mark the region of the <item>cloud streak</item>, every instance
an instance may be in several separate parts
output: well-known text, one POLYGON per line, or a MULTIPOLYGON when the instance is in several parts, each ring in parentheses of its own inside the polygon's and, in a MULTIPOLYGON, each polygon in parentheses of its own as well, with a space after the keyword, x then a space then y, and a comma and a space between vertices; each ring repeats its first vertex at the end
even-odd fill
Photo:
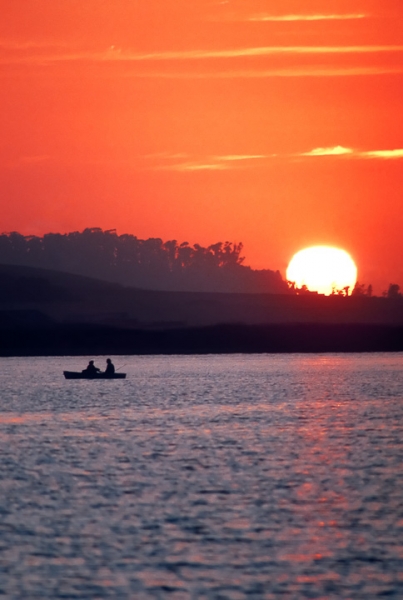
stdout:
POLYGON ((219 171, 243 168, 249 168, 255 166, 256 161, 260 161, 276 156, 274 155, 266 155, 258 154, 254 155, 244 154, 216 155, 191 159, 191 158, 184 154, 183 157, 187 157, 187 160, 177 162, 178 154, 172 156, 166 155, 163 156, 164 163, 153 167, 158 170, 162 170, 182 172, 213 171, 219 171))
MULTIPOLYGON (((190 61, 222 59, 253 58, 287 55, 321 55, 372 54, 403 53, 403 45, 356 45, 354 46, 270 46, 237 48, 220 50, 195 50, 152 52, 148 53, 136 52, 112 46, 105 51, 97 52, 84 51, 58 52, 35 54, 12 54, 1 59, 2 64, 13 63, 36 63, 69 62, 87 61, 103 63, 110 62, 138 63, 145 62, 190 61)), ((8 50, 34 50, 37 46, 23 45, 13 48, 8 45, 8 50)), ((5 45, 0 40, 0 47, 5 45)), ((55 47, 50 44, 49 49, 55 47)), ((40 46, 41 50, 46 46, 40 46)))
POLYGON ((161 167, 162 170, 166 170, 182 172, 187 172, 210 171, 219 171, 226 170, 226 166, 224 164, 216 163, 182 163, 178 164, 164 167, 161 167))
POLYGON ((310 156, 314 157, 319 156, 338 156, 352 154, 354 150, 339 145, 334 147, 323 147, 316 148, 308 152, 300 154, 302 156, 310 156))
POLYGON ((309 78, 332 77, 350 77, 361 76, 394 75, 403 73, 403 63, 402 66, 396 66, 392 67, 388 66, 354 67, 331 67, 325 68, 321 66, 280 68, 276 69, 257 69, 237 70, 197 71, 157 70, 149 72, 133 71, 129 70, 121 74, 122 77, 132 77, 148 79, 150 78, 171 79, 255 79, 276 78, 291 78, 304 77, 309 78))
MULTIPOLYGON (((269 46, 219 50, 202 50, 172 51, 148 53, 134 53, 116 48, 112 48, 103 54, 83 55, 83 58, 92 58, 93 60, 138 62, 149 61, 185 61, 219 59, 248 58, 246 57, 260 57, 289 54, 300 55, 311 54, 315 55, 330 54, 365 54, 380 53, 403 52, 403 45, 374 45, 370 46, 269 46)), ((70 58, 75 59, 74 54, 70 58)), ((60 60, 64 60, 61 55, 60 60)))
POLYGON ((362 155, 367 157, 370 158, 393 159, 399 159, 403 158, 403 149, 394 149, 392 150, 383 150, 371 151, 362 153, 362 155))
POLYGON ((262 22, 310 22, 314 21, 355 20, 364 19, 370 16, 362 12, 357 14, 314 14, 308 15, 298 14, 276 15, 266 14, 254 15, 248 18, 247 21, 262 22))
POLYGON ((180 172, 217 171, 233 170, 241 168, 244 169, 257 168, 261 167, 269 161, 274 159, 281 160, 287 160, 297 157, 309 159, 321 158, 346 159, 373 159, 390 160, 403 159, 403 149, 363 151, 360 151, 339 145, 330 147, 321 147, 315 148, 309 151, 297 154, 243 154, 215 155, 203 157, 193 158, 188 155, 159 155, 164 163, 155 165, 151 169, 180 172), (177 158, 182 157, 187 159, 178 162, 177 158))
POLYGON ((340 146, 328 147, 320 147, 297 155, 303 157, 327 157, 325 156, 340 157, 345 156, 353 158, 384 159, 403 159, 403 149, 381 150, 363 151, 359 151, 349 148, 344 147, 339 145, 340 146))
MULTIPOLYGON (((338 145, 337 146, 319 147, 302 153, 286 154, 271 153, 263 154, 233 154, 197 156, 179 152, 173 153, 163 152, 133 157, 122 160, 114 161, 110 159, 95 160, 87 159, 89 164, 103 165, 122 164, 130 165, 134 161, 141 170, 161 171, 183 173, 237 171, 264 168, 279 161, 293 161, 297 158, 307 160, 375 160, 384 161, 389 160, 394 161, 403 159, 403 148, 384 150, 358 150, 338 145)), ((3 166, 7 168, 38 168, 50 162, 66 163, 63 158, 49 155, 38 155, 36 156, 24 156, 3 166)))
MULTIPOLYGON (((97 71, 94 75, 157 79, 239 79, 313 77, 340 77, 371 76, 403 73, 403 62, 400 57, 403 52, 403 45, 341 46, 272 46, 250 47, 216 50, 200 50, 168 51, 145 53, 113 46, 101 51, 80 50, 72 47, 69 51, 64 47, 29 44, 12 44, 0 40, 0 47, 5 49, 0 64, 6 67, 20 66, 35 67, 42 69, 76 65, 81 68, 90 65, 95 67, 110 66, 111 68, 97 71), (345 56, 365 57, 362 63, 351 66, 345 64, 345 56), (371 55, 376 56, 376 64, 368 64, 371 55), (313 64, 297 64, 310 59, 313 64), (112 67, 121 67, 119 71, 111 71, 112 67), (250 60, 249 66, 245 68, 245 60, 250 60), (271 58, 276 63, 271 65, 271 58), (390 58, 393 54, 393 65, 390 58), (334 64, 323 64, 329 61, 334 64), (283 64, 278 64, 280 58, 283 64)), ((7 77, 12 71, 3 69, 2 77, 7 77)))
MULTIPOLYGON (((222 161, 225 162, 244 161, 248 161, 260 159, 268 158, 268 155, 257 154, 255 155, 239 154, 241 155, 225 155, 212 157, 216 160, 222 161)), ((271 155, 269 156, 273 156, 275 155, 271 155)))

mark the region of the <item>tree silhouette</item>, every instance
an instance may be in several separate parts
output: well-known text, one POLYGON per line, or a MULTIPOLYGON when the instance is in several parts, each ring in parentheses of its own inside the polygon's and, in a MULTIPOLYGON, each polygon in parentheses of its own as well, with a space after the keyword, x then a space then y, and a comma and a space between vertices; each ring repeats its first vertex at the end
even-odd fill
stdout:
POLYGON ((242 265, 244 259, 241 255, 243 248, 242 243, 218 242, 207 247, 197 244, 191 245, 187 242, 179 243, 175 240, 164 241, 159 238, 139 239, 135 236, 128 234, 118 235, 114 229, 104 231, 96 226, 80 232, 75 231, 67 234, 49 233, 42 237, 32 236, 25 237, 16 232, 0 234, 0 263, 32 266, 74 273, 143 288, 173 290, 232 292, 292 293, 278 271, 265 270, 257 271, 242 265))
POLYGON ((382 294, 387 297, 389 299, 397 299, 402 298, 402 294, 400 292, 400 287, 399 285, 394 283, 394 284, 391 283, 387 291, 382 294))
POLYGON ((373 288, 371 284, 369 284, 366 288, 365 284, 361 284, 357 281, 351 293, 352 296, 364 296, 371 297, 373 292, 373 288))

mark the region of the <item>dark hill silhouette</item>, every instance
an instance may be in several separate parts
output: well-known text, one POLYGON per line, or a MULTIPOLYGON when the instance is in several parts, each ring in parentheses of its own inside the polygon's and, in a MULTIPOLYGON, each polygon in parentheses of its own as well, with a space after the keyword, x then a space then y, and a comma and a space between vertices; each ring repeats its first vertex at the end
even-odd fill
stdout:
POLYGON ((393 297, 343 296, 336 295, 327 297, 313 294, 291 295, 146 291, 76 275, 22 266, 0 265, 0 356, 108 354, 267 352, 403 351, 403 298, 397 294, 393 297))
POLYGON ((144 289, 174 291, 237 292, 285 294, 292 293, 278 271, 266 270, 254 270, 242 264, 243 260, 241 256, 242 245, 228 242, 219 242, 205 248, 196 243, 192 246, 185 242, 180 244, 174 240, 164 242, 158 238, 143 240, 128 234, 118 235, 115 230, 104 231, 99 228, 89 228, 81 232, 74 232, 66 234, 48 233, 42 237, 32 236, 24 236, 16 232, 0 234, 0 263, 14 265, 22 265, 54 270, 77 274, 144 289))
POLYGON ((395 298, 359 296, 321 296, 313 294, 301 295, 217 293, 189 292, 167 292, 137 289, 82 276, 42 269, 20 266, 0 265, 0 311, 3 311, 2 327, 7 326, 7 317, 4 311, 32 311, 26 314, 34 315, 33 311, 38 311, 56 323, 80 323, 110 325, 124 329, 136 328, 155 329, 208 326, 226 323, 254 324, 285 323, 318 323, 403 324, 403 300, 402 296, 395 298))

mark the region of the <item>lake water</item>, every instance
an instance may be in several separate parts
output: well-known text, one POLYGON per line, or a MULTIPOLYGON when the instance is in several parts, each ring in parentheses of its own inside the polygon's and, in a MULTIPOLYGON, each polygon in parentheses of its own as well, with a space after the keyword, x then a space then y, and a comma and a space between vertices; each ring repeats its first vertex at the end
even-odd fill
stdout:
MULTIPOLYGON (((0 598, 82 599, 95 598, 254 600, 270 598, 336 598, 362 599, 403 597, 403 354, 271 355, 120 357, 113 362, 129 375, 125 381, 65 381, 61 370, 82 370, 89 358, 0 358, 1 378, 0 429, 0 598)), ((105 357, 95 357, 98 365, 104 367, 105 357)))

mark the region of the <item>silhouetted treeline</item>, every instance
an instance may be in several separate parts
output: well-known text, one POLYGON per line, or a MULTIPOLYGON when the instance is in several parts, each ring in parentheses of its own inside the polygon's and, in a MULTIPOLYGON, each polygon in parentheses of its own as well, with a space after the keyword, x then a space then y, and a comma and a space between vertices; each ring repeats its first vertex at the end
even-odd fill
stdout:
POLYGON ((205 247, 195 244, 193 246, 186 242, 180 244, 175 240, 165 242, 159 238, 141 239, 129 234, 118 235, 115 229, 104 231, 99 228, 88 228, 81 232, 74 232, 66 234, 48 233, 42 237, 34 236, 24 236, 16 232, 0 234, 0 263, 31 266, 73 273, 146 289, 188 291, 271 293, 292 293, 278 271, 264 270, 254 270, 241 264, 244 260, 241 256, 242 245, 229 242, 221 242, 205 247))

